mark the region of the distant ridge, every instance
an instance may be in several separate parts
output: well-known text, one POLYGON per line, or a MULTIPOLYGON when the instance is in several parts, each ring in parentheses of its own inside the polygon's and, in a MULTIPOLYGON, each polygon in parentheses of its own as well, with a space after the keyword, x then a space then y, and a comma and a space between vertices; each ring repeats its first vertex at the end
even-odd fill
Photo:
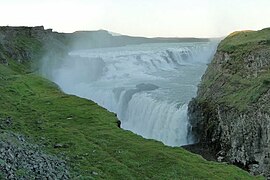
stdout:
POLYGON ((160 37, 154 38, 138 37, 123 35, 115 33, 110 32, 106 30, 98 30, 96 31, 77 31, 73 33, 72 34, 72 38, 75 48, 75 49, 88 48, 112 47, 122 46, 135 44, 154 43, 174 43, 193 42, 208 42, 211 40, 207 38, 198 38, 188 37, 178 38, 160 37))

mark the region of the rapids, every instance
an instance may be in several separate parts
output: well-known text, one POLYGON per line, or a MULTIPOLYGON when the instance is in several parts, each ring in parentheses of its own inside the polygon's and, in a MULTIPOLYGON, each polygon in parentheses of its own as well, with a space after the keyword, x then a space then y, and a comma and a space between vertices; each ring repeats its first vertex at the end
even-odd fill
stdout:
POLYGON ((207 43, 145 44, 113 48, 94 49, 75 51, 69 53, 69 57, 64 60, 60 66, 51 67, 50 79, 58 84, 64 92, 92 100, 109 110, 116 113, 121 122, 121 128, 129 130, 146 138, 158 140, 169 146, 178 146, 192 143, 192 139, 188 137, 188 130, 189 126, 187 114, 187 106, 192 97, 196 96, 197 86, 201 77, 205 71, 207 64, 212 58, 216 48, 216 43, 207 43))

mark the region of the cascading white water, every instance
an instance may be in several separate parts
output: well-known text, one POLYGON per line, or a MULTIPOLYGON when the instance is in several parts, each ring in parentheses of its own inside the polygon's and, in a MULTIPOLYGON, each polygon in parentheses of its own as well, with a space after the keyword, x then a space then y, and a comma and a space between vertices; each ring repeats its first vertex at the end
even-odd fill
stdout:
POLYGON ((64 60, 62 66, 48 67, 43 69, 53 69, 50 73, 51 79, 55 82, 67 93, 74 94, 94 101, 111 111, 116 113, 121 122, 121 127, 148 138, 155 139, 163 142, 164 144, 172 146, 178 146, 192 143, 187 136, 188 132, 187 104, 196 93, 196 86, 199 82, 202 75, 206 69, 206 65, 212 57, 216 47, 216 43, 180 43, 176 44, 145 44, 114 48, 95 49, 71 52, 68 58, 64 60))
POLYGON ((177 109, 177 105, 172 103, 170 104, 166 102, 161 103, 157 100, 152 99, 148 94, 144 93, 140 94, 135 94, 130 101, 126 113, 127 117, 127 121, 124 121, 122 127, 125 129, 129 129, 145 137, 149 137, 157 139, 169 145, 179 145, 187 142, 187 128, 188 124, 187 119, 187 105, 185 104, 178 108, 177 109))

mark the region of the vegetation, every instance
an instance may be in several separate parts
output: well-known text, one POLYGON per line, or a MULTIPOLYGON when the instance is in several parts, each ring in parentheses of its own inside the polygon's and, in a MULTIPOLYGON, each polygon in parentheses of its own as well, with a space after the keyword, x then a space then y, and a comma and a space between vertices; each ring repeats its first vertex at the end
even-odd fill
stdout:
MULTIPOLYGON (((234 107, 241 111, 245 111, 251 106, 258 102, 260 99, 270 88, 269 82, 270 78, 270 63, 269 59, 270 55, 270 28, 259 31, 242 31, 233 33, 223 40, 218 47, 218 52, 224 57, 215 57, 214 61, 209 66, 203 82, 201 90, 203 94, 201 101, 202 101, 212 95, 212 100, 221 104, 226 104, 227 106, 234 107), (210 88, 216 92, 206 92, 210 88), (226 54, 228 59, 225 58, 226 54)), ((263 111, 269 111, 270 108, 264 107, 263 111)))
POLYGON ((221 51, 232 53, 232 52, 239 51, 238 52, 244 49, 246 50, 249 49, 254 49, 254 45, 270 45, 270 35, 269 37, 270 32, 270 28, 265 28, 265 29, 258 31, 238 31, 231 34, 222 41, 219 45, 219 46, 218 50, 221 51))
MULTIPOLYGON (((38 144, 47 152, 61 157, 67 161, 70 166, 70 172, 73 179, 252 179, 257 178, 234 166, 206 161, 201 157, 178 147, 173 148, 165 146, 161 143, 153 140, 147 140, 128 131, 125 131, 117 127, 117 119, 114 113, 109 112, 92 101, 65 94, 53 83, 35 74, 29 72, 29 66, 19 63, 8 56, 9 65, 0 64, 0 118, 12 117, 12 125, 4 129, 10 131, 22 134, 29 137, 32 142, 38 144)), ((26 43, 27 39, 24 39, 24 43, 31 47, 33 43, 26 43)), ((37 51, 38 48, 33 48, 33 52, 37 51)))

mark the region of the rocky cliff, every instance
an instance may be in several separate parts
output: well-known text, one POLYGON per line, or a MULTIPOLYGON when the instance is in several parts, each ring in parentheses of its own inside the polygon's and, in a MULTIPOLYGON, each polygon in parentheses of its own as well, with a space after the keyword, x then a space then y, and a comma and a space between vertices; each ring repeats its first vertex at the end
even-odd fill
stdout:
POLYGON ((245 31, 232 33, 219 44, 218 49, 214 57, 205 74, 199 87, 197 97, 192 100, 189 105, 189 116, 192 127, 192 132, 196 140, 205 147, 209 147, 216 153, 216 157, 220 161, 227 161, 248 170, 254 174, 261 174, 270 178, 270 28, 259 31, 245 31))
POLYGON ((51 29, 45 30, 43 26, 31 27, 10 27, 6 26, 4 27, 0 27, 0 62, 5 63, 3 64, 8 64, 8 60, 12 59, 18 61, 16 62, 25 63, 33 59, 37 59, 44 55, 40 52, 44 52, 47 50, 55 50, 57 47, 59 52, 64 50, 58 48, 66 47, 64 45, 69 43, 67 35, 59 33, 54 32, 53 33, 51 29))

